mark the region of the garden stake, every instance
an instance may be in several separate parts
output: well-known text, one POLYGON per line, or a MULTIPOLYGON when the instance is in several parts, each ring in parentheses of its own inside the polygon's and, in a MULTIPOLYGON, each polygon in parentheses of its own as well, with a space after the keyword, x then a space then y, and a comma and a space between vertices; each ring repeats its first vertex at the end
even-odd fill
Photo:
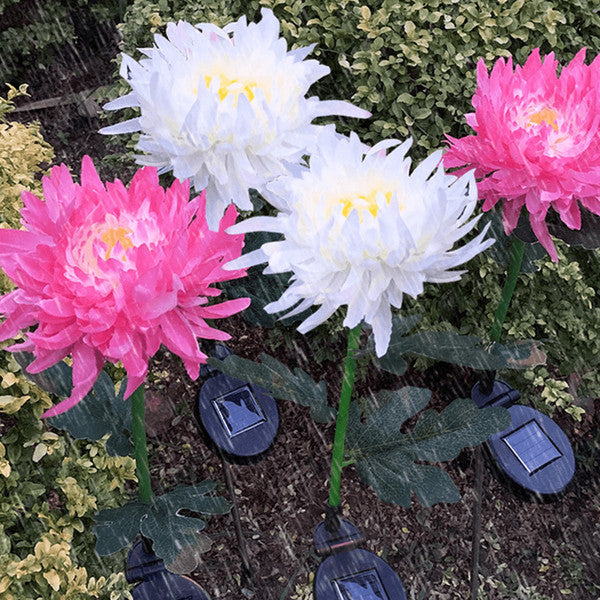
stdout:
POLYGON ((475 504, 473 518, 472 558, 471 577, 471 600, 477 600, 479 585, 479 581, 478 577, 479 573, 481 526, 482 501, 483 487, 483 457, 480 445, 475 450, 475 504))
POLYGON ((353 389, 356 365, 356 360, 354 354, 359 345, 361 330, 361 323, 349 332, 346 360, 339 405, 336 422, 332 460, 330 484, 329 507, 338 508, 340 504, 341 472, 343 467, 343 461, 346 431, 348 421, 350 401, 353 389))
MULTIPOLYGON (((471 570, 471 600, 477 600, 479 584, 478 576, 479 570, 481 531, 481 522, 483 487, 483 458, 482 449, 479 445, 475 450, 475 503, 473 515, 473 528, 471 570)), ((499 342, 503 325, 516 284, 517 278, 520 271, 526 243, 515 237, 512 239, 511 257, 506 280, 502 293, 501 299, 495 312, 493 324, 491 329, 490 336, 493 342, 499 342)), ((495 378, 495 371, 491 370, 483 373, 480 379, 481 391, 485 394, 491 393, 495 378)))
POLYGON ((256 587, 253 577, 253 570, 250 563, 243 535, 239 510, 235 494, 232 476, 229 465, 225 459, 223 453, 219 451, 222 465, 228 490, 232 503, 232 512, 237 543, 242 561, 242 582, 251 584, 253 588, 256 587))
POLYGON ((134 453, 136 464, 136 469, 138 480, 140 499, 146 503, 151 503, 152 494, 149 470, 149 464, 146 441, 145 416, 144 391, 144 383, 133 392, 131 399, 132 429, 132 434, 134 445, 134 453))

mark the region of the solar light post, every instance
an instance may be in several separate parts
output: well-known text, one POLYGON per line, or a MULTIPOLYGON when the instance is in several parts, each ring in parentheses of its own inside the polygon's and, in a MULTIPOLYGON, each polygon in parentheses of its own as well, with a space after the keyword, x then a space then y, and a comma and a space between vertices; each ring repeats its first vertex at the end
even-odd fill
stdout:
MULTIPOLYGON (((205 437, 229 459, 234 462, 259 456, 271 446, 277 434, 279 423, 279 417, 276 402, 267 390, 259 386, 251 385, 244 381, 230 377, 206 365, 202 365, 200 374, 204 379, 194 410, 197 423, 205 437)), ((223 359, 232 354, 228 348, 221 344, 215 344, 215 358, 223 359)))
POLYGON ((391 567, 383 560, 374 554, 363 549, 356 548, 331 555, 322 562, 315 578, 315 600, 406 600, 406 593, 398 577, 391 567))
POLYGON ((533 493, 543 498, 551 498, 564 490, 574 475, 575 463, 573 451, 566 435, 554 421, 535 409, 516 403, 520 396, 518 392, 503 381, 495 381, 490 394, 481 393, 479 384, 475 385, 472 391, 472 398, 477 407, 502 406, 507 408, 511 416, 511 426, 505 430, 490 436, 487 445, 491 456, 502 473, 516 486, 527 493, 533 493))
POLYGON ((344 455, 346 432, 348 423, 350 402, 353 389, 356 364, 355 352, 359 347, 361 323, 349 332, 347 351, 335 431, 331 465, 330 489, 325 521, 318 524, 313 535, 313 540, 317 554, 328 554, 319 567, 314 580, 314 592, 315 600, 406 600, 406 594, 400 579, 389 565, 375 554, 356 547, 364 538, 361 532, 350 522, 340 517, 341 476, 344 465, 344 455))
MULTIPOLYGON (((194 412, 197 424, 206 441, 220 457, 230 498, 232 502, 232 512, 237 543, 242 561, 242 580, 253 584, 253 572, 248 555, 242 530, 239 509, 234 489, 234 483, 229 461, 243 464, 256 459, 270 448, 274 441, 279 427, 279 416, 276 402, 266 389, 226 375, 207 365, 202 365, 200 372, 203 382, 194 406, 194 412)), ((233 352, 223 344, 215 344, 214 352, 215 358, 223 360, 233 352)))
MULTIPOLYGON (((480 408, 491 406, 501 406, 507 408, 511 417, 511 425, 505 430, 490 436, 487 443, 487 448, 498 469, 514 487, 528 495, 535 494, 540 499, 552 499, 566 487, 573 477, 575 465, 573 452, 569 440, 562 430, 549 417, 534 409, 516 403, 520 398, 520 393, 505 382, 495 379, 495 372, 486 372, 480 381, 473 387, 471 395, 473 401, 480 408)), ((478 579, 481 532, 481 514, 483 494, 483 464, 481 447, 475 449, 475 482, 476 500, 473 515, 473 532, 471 578, 471 600, 477 597, 479 584, 478 579)))
POLYGON ((317 571, 314 582, 314 592, 315 600, 406 600, 406 594, 403 585, 394 571, 385 561, 374 554, 357 546, 365 539, 358 528, 347 520, 339 517, 337 507, 328 507, 325 520, 317 525, 313 535, 313 542, 317 554, 326 556, 317 571))

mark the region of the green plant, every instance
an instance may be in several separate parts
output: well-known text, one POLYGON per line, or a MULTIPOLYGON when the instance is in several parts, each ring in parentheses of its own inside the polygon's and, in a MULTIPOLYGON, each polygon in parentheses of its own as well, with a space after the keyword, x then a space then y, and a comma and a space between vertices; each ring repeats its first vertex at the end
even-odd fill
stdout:
POLYGON ((97 25, 106 21, 117 20, 122 17, 123 0, 73 0, 69 2, 54 0, 31 2, 23 0, 0 0, 0 13, 4 26, 0 34, 0 43, 3 50, 0 60, 2 79, 22 78, 28 67, 47 69, 52 63, 57 53, 62 52, 67 48, 73 48, 78 36, 78 31, 82 23, 93 22, 97 25))
POLYGON ((6 122, 6 116, 14 107, 12 100, 16 97, 27 94, 27 86, 23 85, 18 89, 8 84, 9 91, 6 98, 0 98, 0 226, 20 227, 21 192, 26 189, 36 193, 41 193, 41 181, 35 177, 43 173, 42 164, 51 162, 54 157, 53 149, 42 137, 38 123, 23 124, 18 122, 6 122))
MULTIPOLYGON (((0 560, 3 566, 0 578, 0 600, 36 600, 41 597, 50 600, 82 600, 92 598, 115 600, 129 598, 128 585, 122 573, 122 557, 100 562, 94 552, 93 519, 97 507, 115 507, 125 498, 125 481, 134 479, 134 464, 131 458, 109 456, 106 451, 106 436, 98 441, 75 440, 65 433, 48 430, 40 419, 41 412, 53 405, 48 395, 25 379, 13 355, 3 352, 0 356, 0 404, 2 441, 0 445, 0 560)), ((41 183, 36 177, 42 170, 41 163, 52 161, 54 152, 41 136, 38 124, 0 123, 0 192, 3 225, 19 226, 20 192, 25 188, 41 194, 41 183)), ((17 89, 9 85, 8 97, 0 99, 0 119, 11 110, 13 98, 26 93, 26 85, 17 89)), ((0 289, 4 294, 12 289, 12 283, 1 272, 0 289)))
POLYGON ((514 55, 517 61, 523 60, 532 48, 539 46, 543 52, 554 51, 560 59, 570 58, 583 46, 600 50, 600 15, 592 10, 595 3, 589 0, 568 0, 564 2, 541 0, 490 3, 484 0, 383 0, 345 0, 322 2, 318 0, 210 0, 200 3, 190 0, 134 0, 127 9, 122 27, 126 53, 136 53, 135 48, 147 46, 168 21, 183 19, 193 23, 212 22, 220 26, 245 14, 249 20, 257 20, 261 6, 271 8, 281 23, 282 32, 289 44, 296 47, 317 44, 312 56, 330 67, 332 73, 318 82, 311 90, 321 98, 345 98, 372 112, 372 119, 338 127, 345 134, 352 127, 365 141, 374 142, 383 138, 415 136, 415 158, 420 158, 431 148, 439 146, 447 132, 458 137, 467 133, 462 115, 470 109, 469 102, 475 88, 475 63, 480 56, 489 63, 499 56, 514 55))
POLYGON ((111 457, 106 452, 106 438, 93 442, 72 439, 68 434, 48 430, 39 417, 52 403, 47 395, 25 379, 13 357, 4 352, 0 355, 0 373, 2 392, 0 408, 4 421, 0 451, 0 554, 3 566, 0 587, 0 600, 35 600, 41 597, 50 600, 82 600, 92 598, 115 600, 130 598, 122 569, 123 555, 101 562, 95 554, 92 528, 97 507, 114 507, 122 503, 125 494, 125 482, 135 478, 133 460, 128 457, 111 457))

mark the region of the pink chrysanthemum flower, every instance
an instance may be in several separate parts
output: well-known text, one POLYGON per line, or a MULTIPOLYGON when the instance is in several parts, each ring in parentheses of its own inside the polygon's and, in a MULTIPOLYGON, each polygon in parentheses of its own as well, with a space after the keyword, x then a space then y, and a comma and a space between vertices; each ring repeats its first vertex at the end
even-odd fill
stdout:
POLYGON ((539 49, 534 49, 524 66, 513 69, 512 60, 498 59, 489 75, 482 59, 477 65, 477 89, 472 101, 475 111, 466 115, 466 121, 477 133, 458 139, 447 136, 451 145, 443 160, 445 167, 461 167, 458 174, 474 167, 480 197, 485 200, 483 210, 488 210, 503 198, 503 220, 506 233, 510 234, 517 224, 522 207, 528 211, 532 230, 555 262, 559 259, 548 230, 546 216, 551 207, 570 229, 581 229, 581 215, 578 203, 593 213, 600 214, 600 56, 589 65, 585 65, 585 48, 578 52, 571 62, 557 75, 557 63, 552 52, 541 60, 539 49))
POLYGON ((100 179, 90 158, 83 159, 80 185, 74 183, 66 166, 54 167, 43 183, 44 201, 29 192, 23 192, 22 220, 25 230, 0 229, 0 265, 18 288, 0 299, 0 312, 9 318, 0 326, 0 341, 15 337, 20 330, 36 325, 35 331, 28 332, 26 341, 7 349, 32 351, 36 358, 27 369, 33 373, 42 371, 69 355, 73 358, 73 391, 71 396, 42 415, 48 417, 63 413, 81 400, 91 389, 106 359, 114 363, 121 360, 128 374, 126 398, 144 381, 148 370, 148 360, 162 344, 182 358, 190 376, 195 379, 206 356, 201 352, 196 338, 227 340, 229 335, 208 325, 205 320, 229 316, 247 307, 250 299, 242 298, 207 306, 208 298, 221 293, 210 284, 243 276, 245 271, 223 271, 222 265, 240 256, 244 235, 229 235, 224 230, 235 222, 237 214, 233 205, 228 208, 217 232, 209 230, 205 217, 205 194, 189 200, 189 183, 175 181, 167 191, 159 185, 156 168, 143 168, 136 173, 128 189, 118 180, 105 186, 100 179))

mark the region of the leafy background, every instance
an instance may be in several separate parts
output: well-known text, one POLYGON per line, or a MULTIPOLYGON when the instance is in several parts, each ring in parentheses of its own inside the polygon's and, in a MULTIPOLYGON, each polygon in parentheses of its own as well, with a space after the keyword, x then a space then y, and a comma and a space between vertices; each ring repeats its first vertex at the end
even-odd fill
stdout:
MULTIPOLYGON (((274 9, 290 47, 317 43, 313 56, 331 67, 331 74, 312 89, 323 98, 347 98, 374 113, 370 121, 337 121, 340 131, 357 130, 366 141, 413 135, 415 161, 443 143, 443 134, 466 135, 463 113, 470 110, 476 60, 482 56, 489 66, 497 57, 511 54, 521 63, 534 46, 566 62, 585 44, 593 57, 600 50, 597 6, 593 0, 460 1, 242 0, 75 1, 67 5, 57 0, 0 0, 1 79, 16 86, 29 82, 31 98, 17 98, 18 105, 88 90, 100 103, 126 90, 117 77, 119 48, 139 58, 136 48, 148 45, 169 20, 211 21, 222 25, 244 13, 254 21, 263 5, 274 9)), ((526 401, 552 413, 575 443, 579 469, 574 488, 559 505, 524 506, 487 477, 481 588, 484 598, 596 598, 598 565, 598 411, 599 304, 595 289, 600 276, 598 254, 561 244, 559 265, 542 259, 520 276, 515 299, 503 332, 504 339, 544 338, 548 365, 502 375, 521 390, 526 401)), ((8 557, 10 568, 0 580, 0 599, 10 600, 16 583, 18 600, 49 598, 126 598, 121 559, 99 561, 93 552, 92 511, 122 505, 129 495, 131 467, 118 466, 105 452, 105 442, 73 442, 68 435, 40 425, 34 389, 10 360, 2 379, 8 398, 1 406, 0 484, 28 490, 24 503, 10 492, 2 496, 0 558, 8 557), (107 476, 123 483, 111 490, 107 476)), ((309 549, 311 529, 322 516, 328 465, 332 426, 315 426, 306 408, 281 402, 282 422, 291 425, 282 431, 273 452, 258 465, 233 467, 249 550, 267 587, 279 597, 310 598, 310 576, 317 564, 309 549)), ((344 514, 365 527, 371 536, 368 547, 385 555, 415 597, 460 598, 467 594, 469 542, 464 533, 470 526, 471 454, 467 450, 457 458, 450 474, 464 497, 461 504, 405 510, 381 503, 350 467, 346 475, 344 514)), ((89 116, 79 104, 59 105, 42 110, 11 113, 9 125, 0 127, 0 194, 3 221, 18 222, 15 182, 39 187, 40 173, 52 163, 67 162, 76 172, 83 153, 93 154, 105 178, 121 177, 126 182, 135 167, 130 153, 135 141, 107 139, 94 133, 119 115, 89 116), (50 140, 56 158, 42 140, 50 140)), ((207 475, 221 480, 220 464, 199 439, 189 410, 196 391, 173 358, 162 352, 153 365, 149 404, 154 423, 152 474, 157 491, 166 492, 179 483, 194 485, 207 475)), ((416 330, 436 329, 486 337, 499 294, 505 267, 489 254, 474 259, 460 283, 429 288, 417 301, 407 301, 403 314, 423 316, 416 330)), ((343 354, 340 314, 301 340, 292 326, 272 321, 257 329, 237 318, 229 324, 235 354, 255 360, 265 351, 280 358, 292 373, 299 367, 317 381, 326 381, 330 402, 339 392, 338 358, 343 354)), ((370 369, 367 355, 359 363, 358 397, 366 408, 371 394, 403 384, 433 388, 432 405, 440 412, 453 397, 466 396, 474 375, 422 358, 400 378, 370 369)), ((194 577, 212 593, 236 598, 244 586, 232 565, 239 565, 229 516, 216 517, 208 534, 214 545, 194 577)), ((110 371, 115 382, 124 376, 118 368, 110 371)))

